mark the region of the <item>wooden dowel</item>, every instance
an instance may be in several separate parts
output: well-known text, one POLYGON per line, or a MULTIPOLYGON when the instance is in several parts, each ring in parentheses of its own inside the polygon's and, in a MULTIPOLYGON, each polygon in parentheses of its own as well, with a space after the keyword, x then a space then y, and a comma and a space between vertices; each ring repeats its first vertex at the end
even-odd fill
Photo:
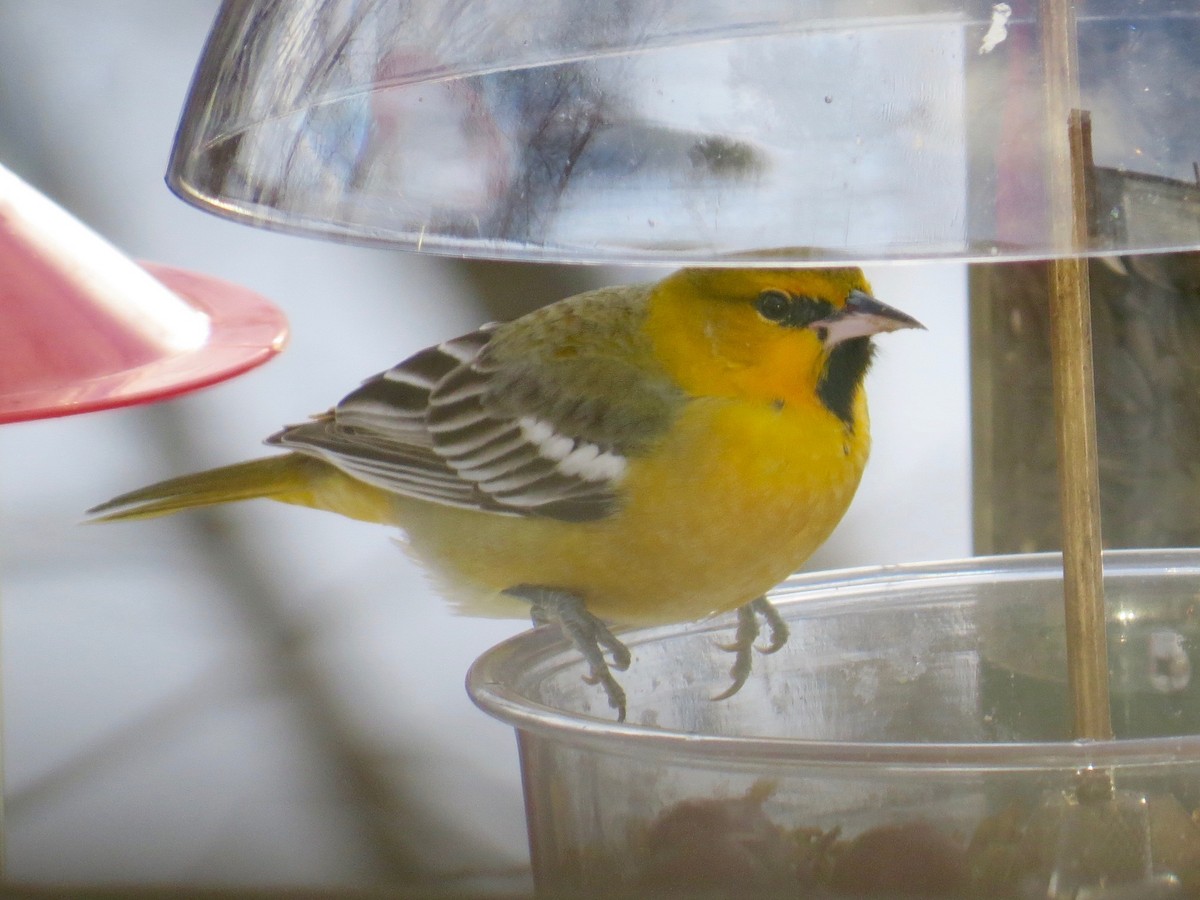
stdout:
MULTIPOLYGON (((1050 331, 1061 508, 1068 679, 1073 705, 1073 732, 1077 739, 1109 739, 1113 736, 1109 696, 1106 623, 1102 577, 1100 507, 1088 270, 1086 260, 1076 257, 1052 260, 1050 274, 1050 331)), ((1081 252, 1088 247, 1090 152, 1090 119, 1080 109, 1074 18, 1071 0, 1046 0, 1043 6, 1043 50, 1046 63, 1046 99, 1051 226, 1056 250, 1081 252)))
POLYGON ((1052 261, 1050 323, 1061 508, 1068 679, 1073 705, 1073 732, 1076 738, 1107 739, 1112 737, 1108 676, 1107 643, 1102 577, 1099 493, 1091 347, 1091 326, 1086 260, 1064 259, 1052 261))

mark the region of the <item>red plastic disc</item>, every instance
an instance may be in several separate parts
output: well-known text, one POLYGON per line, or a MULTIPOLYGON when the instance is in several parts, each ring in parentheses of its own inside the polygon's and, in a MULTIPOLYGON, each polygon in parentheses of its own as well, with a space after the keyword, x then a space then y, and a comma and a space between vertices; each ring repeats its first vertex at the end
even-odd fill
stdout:
POLYGON ((0 271, 6 271, 0 290, 0 423, 68 415, 167 399, 236 376, 273 358, 286 344, 287 326, 284 315, 263 297, 237 285, 183 269, 148 263, 143 267, 182 301, 169 317, 178 328, 173 332, 160 321, 140 322, 137 328, 117 310, 88 305, 70 290, 56 291, 42 278, 35 296, 27 291, 31 280, 28 271, 19 279, 0 246, 0 271))
POLYGON ((0 166, 0 423, 67 415, 170 398, 231 377, 269 360, 284 347, 288 330, 283 314, 263 297, 231 283, 170 266, 135 263, 57 205, 0 166))

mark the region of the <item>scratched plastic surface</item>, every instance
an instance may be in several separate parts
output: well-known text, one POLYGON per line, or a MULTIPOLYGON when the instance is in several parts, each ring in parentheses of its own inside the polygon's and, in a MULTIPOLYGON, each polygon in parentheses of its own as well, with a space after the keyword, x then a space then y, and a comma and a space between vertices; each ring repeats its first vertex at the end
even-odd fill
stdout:
POLYGON ((528 259, 673 263, 773 255, 797 261, 947 257, 980 260, 1200 246, 1195 165, 1200 138, 1200 10, 1177 0, 1109 0, 1080 6, 1079 36, 1082 104, 1091 114, 1094 163, 1092 235, 1086 248, 1056 244, 1047 220, 1043 57, 1034 0, 995 4, 957 0, 708 0, 702 3, 492 0, 475 5, 453 0, 316 0, 283 4, 267 0, 226 0, 195 77, 168 177, 181 196, 215 212, 264 226, 441 253, 528 259))
POLYGON ((665 889, 758 890, 774 896, 1163 896, 1200 891, 1200 828, 1193 817, 1200 803, 1200 696, 1196 597, 1200 591, 1200 551, 1119 551, 1106 558, 1114 722, 1120 741, 1087 743, 1070 741, 1059 559, 1055 554, 997 557, 797 576, 774 597, 791 629, 791 640, 777 655, 755 657, 755 672, 740 693, 727 701, 709 700, 727 686, 733 618, 626 633, 634 663, 620 678, 629 696, 628 722, 617 724, 600 690, 584 682, 585 665, 550 628, 527 633, 492 649, 476 663, 468 683, 476 703, 517 729, 534 866, 541 887, 562 892, 665 889), (1111 779, 1108 793, 1080 783, 1080 771, 1111 779))

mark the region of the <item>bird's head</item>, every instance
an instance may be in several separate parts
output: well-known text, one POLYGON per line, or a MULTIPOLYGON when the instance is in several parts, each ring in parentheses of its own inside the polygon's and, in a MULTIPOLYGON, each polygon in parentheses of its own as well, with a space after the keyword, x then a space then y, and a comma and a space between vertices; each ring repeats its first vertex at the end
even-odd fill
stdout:
POLYGON ((875 299, 861 270, 849 267, 828 269, 684 269, 662 280, 651 294, 648 326, 660 354, 684 388, 697 395, 738 396, 784 405, 820 403, 851 426, 855 398, 872 356, 871 337, 881 332, 923 327, 917 320, 875 299))

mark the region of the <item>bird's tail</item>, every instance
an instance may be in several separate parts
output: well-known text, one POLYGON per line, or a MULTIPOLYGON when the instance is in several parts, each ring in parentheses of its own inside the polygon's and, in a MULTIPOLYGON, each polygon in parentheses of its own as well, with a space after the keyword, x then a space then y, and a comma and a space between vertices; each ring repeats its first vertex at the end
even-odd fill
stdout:
POLYGON ((166 480, 116 497, 89 510, 90 521, 99 522, 156 517, 187 509, 257 498, 266 498, 311 506, 311 488, 315 471, 327 467, 320 460, 293 453, 262 458, 166 480))

